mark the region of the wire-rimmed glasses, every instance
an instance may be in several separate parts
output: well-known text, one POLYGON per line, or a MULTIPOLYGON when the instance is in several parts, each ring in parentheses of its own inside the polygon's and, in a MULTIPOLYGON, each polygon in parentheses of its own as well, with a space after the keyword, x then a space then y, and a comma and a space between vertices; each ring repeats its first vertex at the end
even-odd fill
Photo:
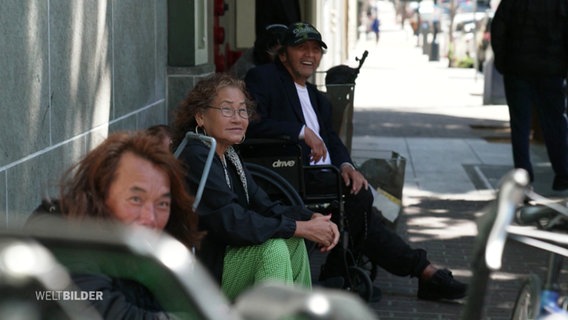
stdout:
POLYGON ((247 108, 242 108, 236 109, 229 107, 223 106, 225 107, 220 107, 208 106, 208 108, 216 109, 221 111, 221 113, 224 117, 231 118, 236 114, 238 114, 241 118, 245 119, 249 119, 249 118, 252 114, 251 110, 247 108))

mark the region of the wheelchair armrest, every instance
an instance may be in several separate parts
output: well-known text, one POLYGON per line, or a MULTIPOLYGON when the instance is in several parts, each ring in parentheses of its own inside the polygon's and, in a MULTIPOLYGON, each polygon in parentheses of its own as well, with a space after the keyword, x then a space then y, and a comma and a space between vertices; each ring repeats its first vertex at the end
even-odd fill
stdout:
MULTIPOLYGON (((342 187, 343 183, 341 174, 339 169, 332 165, 307 165, 303 167, 304 173, 308 173, 311 171, 316 172, 320 171, 321 172, 329 172, 330 174, 334 174, 335 178, 335 190, 334 195, 335 193, 337 199, 340 200, 343 193, 342 187)), ((317 200, 325 197, 325 194, 308 194, 307 189, 305 196, 306 200, 317 200)), ((329 198, 329 196, 326 197, 329 198)))

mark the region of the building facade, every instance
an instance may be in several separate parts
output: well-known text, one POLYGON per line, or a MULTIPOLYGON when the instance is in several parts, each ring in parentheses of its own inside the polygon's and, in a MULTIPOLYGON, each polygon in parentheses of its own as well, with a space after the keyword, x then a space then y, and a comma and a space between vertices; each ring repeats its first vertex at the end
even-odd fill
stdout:
MULTIPOLYGON (((225 1, 207 0, 0 0, 0 111, 0 227, 20 225, 40 202, 42 198, 57 197, 60 178, 64 171, 105 138, 109 132, 142 129, 154 124, 170 122, 172 110, 199 79, 218 71, 225 71, 238 57, 240 50, 252 45, 254 29, 254 11, 254 0, 225 1)), ((345 0, 301 0, 303 20, 311 22, 319 28, 330 47, 325 62, 327 66, 345 61, 355 40, 348 35, 356 33, 357 21, 348 21, 356 16, 353 2, 345 0)))

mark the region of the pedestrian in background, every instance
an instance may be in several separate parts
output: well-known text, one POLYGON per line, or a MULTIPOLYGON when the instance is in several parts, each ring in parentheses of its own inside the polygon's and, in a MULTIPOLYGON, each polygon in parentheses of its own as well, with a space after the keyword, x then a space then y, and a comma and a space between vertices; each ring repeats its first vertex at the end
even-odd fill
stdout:
POLYGON ((371 30, 375 35, 375 38, 377 45, 379 41, 380 31, 380 21, 378 17, 378 13, 376 13, 373 18, 371 24, 370 28, 371 30))
POLYGON ((255 1, 255 35, 258 39, 263 33, 267 26, 274 24, 281 24, 287 26, 292 23, 301 20, 301 8, 299 0, 262 0, 260 1, 255 1))
POLYGON ((244 79, 248 70, 258 65, 273 62, 281 45, 282 40, 287 31, 287 26, 280 24, 271 24, 266 27, 264 31, 255 41, 253 47, 246 50, 231 68, 230 73, 239 79, 244 79))
POLYGON ((167 125, 163 124, 159 124, 157 125, 153 125, 147 128, 146 129, 146 133, 157 138, 159 138, 158 139, 165 150, 170 151, 174 151, 172 150, 171 150, 173 133, 171 128, 167 125))
POLYGON ((566 100, 565 83, 567 72, 568 0, 502 0, 495 13, 491 28, 491 43, 494 53, 496 69, 503 75, 506 99, 509 108, 513 157, 515 168, 526 169, 534 182, 534 174, 530 158, 531 111, 533 106, 539 118, 549 158, 555 174, 552 190, 568 190, 568 120, 566 116, 566 100))

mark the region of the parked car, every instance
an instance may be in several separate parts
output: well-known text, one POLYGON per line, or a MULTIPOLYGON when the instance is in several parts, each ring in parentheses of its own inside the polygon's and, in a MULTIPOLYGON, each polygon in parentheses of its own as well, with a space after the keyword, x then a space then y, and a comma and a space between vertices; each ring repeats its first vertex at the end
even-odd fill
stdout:
MULTIPOLYGON (((477 11, 484 11, 490 7, 490 0, 479 0, 475 1, 471 0, 453 0, 456 11, 456 13, 461 13, 477 11)), ((439 5, 443 8, 447 14, 451 7, 451 0, 438 0, 439 5)))
POLYGON ((490 9, 489 0, 438 0, 438 5, 442 11, 441 28, 441 47, 442 52, 446 53, 449 60, 449 66, 468 67, 473 67, 476 61, 476 45, 477 34, 486 11, 490 9))
POLYGON ((460 13, 455 15, 452 36, 453 37, 452 41, 453 45, 451 54, 449 58, 451 59, 450 66, 459 67, 473 68, 475 63, 476 55, 477 51, 476 46, 476 34, 480 28, 482 19, 486 14, 481 12, 460 13))

